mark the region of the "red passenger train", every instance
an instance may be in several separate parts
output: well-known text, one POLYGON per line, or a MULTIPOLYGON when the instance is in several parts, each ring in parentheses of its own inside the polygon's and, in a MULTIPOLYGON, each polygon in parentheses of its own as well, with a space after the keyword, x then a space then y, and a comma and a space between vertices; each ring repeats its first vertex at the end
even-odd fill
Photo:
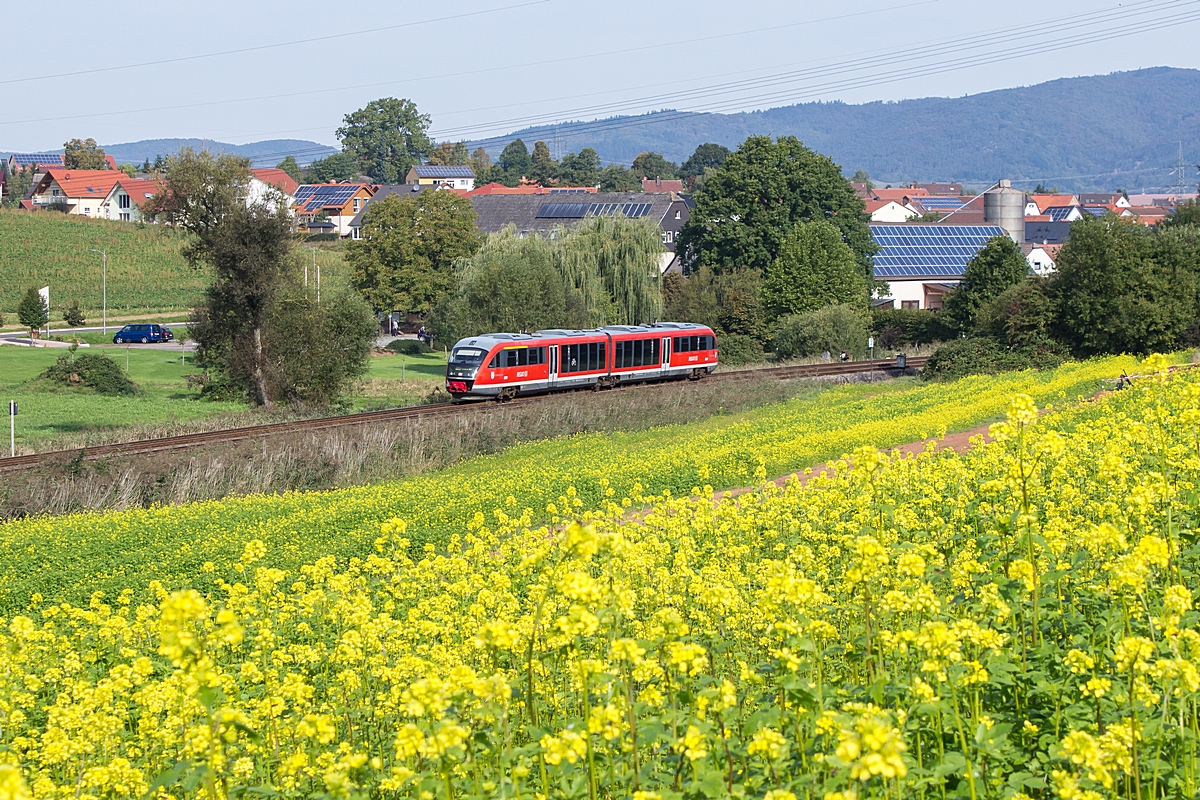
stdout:
POLYGON ((509 399, 517 396, 584 387, 603 388, 621 384, 682 378, 697 379, 715 370, 718 362, 716 337, 710 328, 698 324, 661 322, 650 325, 619 325, 590 330, 544 330, 531 334, 492 333, 463 339, 454 346, 447 365, 446 388, 454 399, 477 398, 509 399))

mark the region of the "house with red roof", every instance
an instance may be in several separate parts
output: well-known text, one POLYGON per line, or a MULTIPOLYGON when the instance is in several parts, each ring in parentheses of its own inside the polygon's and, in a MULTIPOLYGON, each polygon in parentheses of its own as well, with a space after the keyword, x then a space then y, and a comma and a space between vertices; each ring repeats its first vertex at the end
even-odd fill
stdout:
POLYGON ((111 190, 104 204, 107 219, 133 222, 148 221, 143 218, 142 206, 161 189, 159 182, 121 177, 111 190))
POLYGON ((247 193, 247 203, 252 204, 262 202, 273 208, 279 193, 282 193, 282 201, 285 207, 292 210, 295 205, 296 201, 295 195, 300 185, 283 170, 275 168, 256 168, 251 170, 252 174, 247 193))
POLYGON ((1073 195, 1051 194, 1034 194, 1029 196, 1025 211, 1026 216, 1037 216, 1049 214, 1049 208, 1076 207, 1081 205, 1077 196, 1073 195))
POLYGON ((293 211, 298 229, 302 231, 326 230, 344 238, 352 233, 351 222, 364 208, 374 193, 370 185, 353 183, 302 184, 295 190, 293 211))
POLYGON ((46 168, 32 187, 26 208, 60 208, 67 213, 97 218, 108 218, 109 212, 106 203, 116 184, 122 180, 129 180, 125 173, 117 170, 72 170, 61 168, 46 168))
POLYGON ((898 223, 905 222, 918 216, 917 212, 908 206, 893 200, 880 200, 869 199, 864 200, 866 212, 870 217, 872 222, 885 222, 898 223))

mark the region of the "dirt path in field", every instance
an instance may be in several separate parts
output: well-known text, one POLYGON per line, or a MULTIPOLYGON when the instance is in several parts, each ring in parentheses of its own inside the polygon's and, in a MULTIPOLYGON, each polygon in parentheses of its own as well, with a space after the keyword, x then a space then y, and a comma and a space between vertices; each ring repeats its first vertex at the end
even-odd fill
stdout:
MULTIPOLYGON (((990 423, 967 431, 946 434, 942 439, 930 438, 885 449, 890 456, 904 456, 910 453, 917 454, 925 451, 930 443, 936 444, 938 450, 953 450, 960 453, 965 452, 972 447, 971 439, 976 436, 982 436, 985 444, 992 440, 988 433, 990 423)), ((812 473, 808 476, 802 471, 789 473, 772 480, 774 484, 781 488, 794 477, 803 485, 826 471, 828 464, 822 463, 811 467, 812 473)), ((713 493, 713 499, 717 500, 727 495, 733 497, 756 490, 758 486, 747 486, 713 493)))

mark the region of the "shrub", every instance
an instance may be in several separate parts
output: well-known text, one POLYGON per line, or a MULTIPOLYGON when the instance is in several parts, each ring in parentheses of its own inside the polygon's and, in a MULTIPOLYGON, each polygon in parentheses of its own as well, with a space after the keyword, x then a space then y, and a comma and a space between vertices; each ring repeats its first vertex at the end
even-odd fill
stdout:
POLYGON ((140 390, 115 361, 106 355, 87 353, 77 356, 73 347, 71 352, 60 356, 55 364, 43 372, 40 377, 67 386, 92 388, 98 394, 113 396, 125 396, 137 394, 140 390))
POLYGON ((63 320, 68 323, 71 327, 80 327, 84 325, 86 320, 82 309, 78 301, 74 301, 64 309, 63 320))
POLYGON ((823 308, 806 314, 786 316, 779 321, 773 335, 776 352, 779 358, 787 358, 813 356, 828 352, 834 355, 844 350, 855 357, 862 357, 867 351, 868 328, 865 312, 851 305, 836 305, 823 308))
POLYGON ((431 352, 431 348, 424 341, 409 339, 396 339, 386 345, 384 349, 397 353, 407 355, 417 355, 431 352))
POLYGON ((764 351, 761 343, 755 338, 744 335, 731 335, 718 337, 719 360, 723 364, 731 366, 760 363, 764 360, 764 351))
POLYGON ((880 346, 889 349, 904 345, 919 345, 948 340, 956 338, 956 334, 948 320, 939 312, 926 310, 885 308, 871 309, 871 329, 880 346))
POLYGON ((1008 348, 1002 341, 989 337, 977 337, 949 342, 939 347, 926 363, 922 375, 923 380, 934 381, 954 380, 968 375, 997 373, 1023 369, 1055 367, 1062 363, 1064 357, 1052 346, 1036 347, 1008 348))

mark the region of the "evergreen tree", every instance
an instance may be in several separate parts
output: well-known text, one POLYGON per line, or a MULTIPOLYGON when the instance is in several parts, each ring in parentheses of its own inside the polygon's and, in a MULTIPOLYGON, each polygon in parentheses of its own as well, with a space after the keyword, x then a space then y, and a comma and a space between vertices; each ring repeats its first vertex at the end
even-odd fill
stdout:
POLYGON ((17 316, 20 323, 30 331, 30 338, 32 343, 33 333, 49 323, 49 308, 35 287, 30 287, 23 297, 17 309, 17 316))

